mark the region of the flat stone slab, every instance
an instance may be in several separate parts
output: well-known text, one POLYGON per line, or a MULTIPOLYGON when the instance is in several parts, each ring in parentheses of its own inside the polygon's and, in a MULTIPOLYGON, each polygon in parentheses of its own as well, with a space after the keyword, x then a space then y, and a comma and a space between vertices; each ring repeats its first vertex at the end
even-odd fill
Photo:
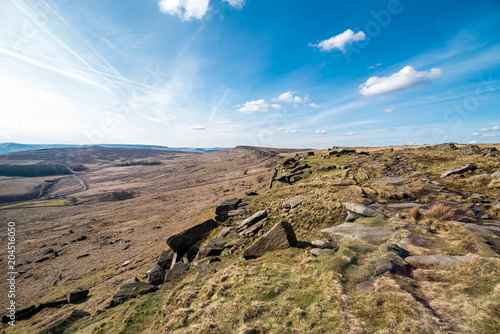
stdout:
POLYGON ((475 170, 477 167, 473 165, 467 165, 444 173, 444 174, 441 175, 441 178, 445 178, 451 175, 462 174, 466 172, 475 170))
POLYGON ((321 230, 321 233, 326 237, 333 240, 336 240, 344 238, 356 239, 373 242, 377 242, 388 237, 394 233, 381 227, 370 227, 362 224, 356 223, 345 223, 340 225, 328 228, 321 230))
POLYGON ((391 176, 387 176, 374 180, 377 181, 381 181, 386 182, 390 184, 401 184, 406 182, 410 180, 411 179, 407 177, 391 176))
POLYGON ((407 202, 409 203, 398 203, 390 204, 386 207, 388 208, 395 209, 411 209, 416 206, 424 206, 422 205, 417 203, 411 202, 407 202))
POLYGON ((243 230, 248 228, 251 226, 267 217, 267 211, 265 210, 260 210, 248 218, 239 223, 236 230, 239 232, 243 231, 243 230))
POLYGON ((310 252, 311 254, 316 257, 323 256, 334 255, 336 251, 333 249, 326 249, 318 248, 314 248, 310 250, 310 252))
POLYGON ((345 203, 345 206, 347 210, 358 214, 365 217, 371 217, 384 216, 384 214, 372 208, 360 203, 345 203))
POLYGON ((120 304, 124 303, 126 300, 137 297, 139 295, 145 294, 156 291, 158 287, 142 282, 135 282, 133 283, 127 283, 120 286, 118 290, 113 297, 110 303, 109 307, 113 307, 120 304))
POLYGON ((303 205, 306 203, 309 197, 304 195, 299 195, 294 197, 293 197, 285 201, 282 205, 283 208, 287 208, 291 209, 296 207, 302 204, 303 205))
POLYGON ((462 225, 462 229, 472 233, 489 234, 494 234, 500 236, 500 227, 496 226, 488 225, 467 224, 463 226, 462 225))
POLYGON ((405 261, 411 264, 423 264, 441 267, 448 267, 453 266, 460 263, 468 263, 472 260, 472 256, 459 256, 437 255, 422 255, 420 256, 410 256, 405 258, 405 261))
POLYGON ((263 255, 267 252, 276 250, 280 249, 284 249, 295 246, 297 244, 297 240, 294 232, 292 226, 287 222, 283 221, 276 224, 265 234, 260 237, 250 246, 243 252, 243 256, 245 259, 258 257, 263 255))
POLYGON ((335 245, 328 241, 320 240, 315 240, 311 242, 312 245, 317 248, 327 249, 331 249, 335 248, 335 245))

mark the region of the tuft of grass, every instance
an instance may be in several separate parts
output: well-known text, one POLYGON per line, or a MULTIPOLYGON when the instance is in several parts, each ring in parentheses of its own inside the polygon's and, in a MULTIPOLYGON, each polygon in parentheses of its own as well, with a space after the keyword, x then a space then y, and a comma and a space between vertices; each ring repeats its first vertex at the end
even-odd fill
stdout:
POLYGON ((432 206, 425 215, 426 218, 431 218, 439 220, 446 220, 450 219, 453 215, 453 213, 451 208, 452 207, 441 204, 437 204, 432 206))
POLYGON ((421 218, 420 207, 421 206, 415 206, 410 210, 409 215, 409 217, 415 221, 417 221, 421 218))

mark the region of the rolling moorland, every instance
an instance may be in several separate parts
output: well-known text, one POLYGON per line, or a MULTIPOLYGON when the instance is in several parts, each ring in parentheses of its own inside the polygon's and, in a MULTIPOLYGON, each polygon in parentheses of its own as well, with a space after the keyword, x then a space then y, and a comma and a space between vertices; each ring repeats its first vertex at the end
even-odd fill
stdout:
MULTIPOLYGON (((94 147, 49 149, 0 155, 0 166, 57 165, 68 167, 71 173, 41 177, 0 176, 0 228, 7 231, 7 222, 16 222, 16 304, 18 315, 15 328, 4 323, 0 331, 7 333, 401 333, 499 333, 500 318, 500 144, 476 145, 443 144, 434 146, 378 148, 334 148, 306 151, 243 147, 208 153, 94 147)), ((0 266, 7 267, 6 235, 1 233, 0 266)), ((0 291, 8 291, 8 282, 2 275, 0 291)))

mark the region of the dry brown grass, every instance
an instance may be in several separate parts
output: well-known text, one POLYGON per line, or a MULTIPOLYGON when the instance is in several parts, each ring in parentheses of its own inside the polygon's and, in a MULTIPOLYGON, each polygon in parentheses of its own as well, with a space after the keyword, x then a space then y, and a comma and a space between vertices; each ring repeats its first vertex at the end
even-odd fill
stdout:
POLYGON ((420 208, 422 207, 418 206, 414 206, 409 212, 409 217, 415 221, 418 221, 421 217, 420 208))
POLYGON ((425 215, 426 218, 431 218, 439 220, 446 220, 450 219, 453 215, 453 212, 451 207, 443 204, 438 204, 432 206, 425 215))

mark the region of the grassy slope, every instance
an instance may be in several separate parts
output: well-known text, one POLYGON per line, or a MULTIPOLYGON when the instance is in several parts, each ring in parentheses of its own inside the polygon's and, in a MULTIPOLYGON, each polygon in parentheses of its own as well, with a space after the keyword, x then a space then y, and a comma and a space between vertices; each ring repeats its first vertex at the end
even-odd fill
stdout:
MULTIPOLYGON (((374 226, 383 226, 395 232, 385 244, 378 246, 359 241, 341 240, 336 255, 314 258, 308 252, 308 242, 321 238, 320 229, 342 223, 346 215, 343 203, 351 201, 370 202, 376 200, 397 202, 398 189, 394 185, 374 180, 388 172, 387 168, 395 165, 396 153, 385 152, 369 156, 356 155, 325 159, 316 156, 304 158, 313 172, 307 179, 286 187, 271 190, 250 201, 249 212, 267 209, 272 220, 268 227, 282 219, 289 220, 296 232, 300 247, 274 252, 253 260, 242 260, 241 251, 249 244, 250 239, 231 255, 210 267, 214 271, 196 281, 197 268, 190 270, 183 280, 170 284, 157 293, 140 297, 110 310, 95 310, 92 316, 75 324, 70 332, 93 333, 233 333, 245 328, 253 328, 263 333, 440 333, 450 332, 473 333, 497 333, 500 326, 500 260, 485 260, 478 257, 499 256, 478 237, 461 230, 462 223, 428 217, 418 222, 436 229, 437 233, 428 233, 410 219, 397 219, 391 214, 389 219, 364 219, 358 222, 374 226), (411 255, 433 254, 475 255, 473 262, 448 268, 415 267, 405 272, 385 273, 368 292, 357 292, 356 285, 383 271, 387 242, 398 242, 409 234, 427 239, 426 247, 406 246, 411 255), (285 200, 299 194, 309 196, 308 204, 291 215, 284 212, 281 205, 285 200), (327 172, 317 169, 332 164, 354 166, 349 170, 334 169, 327 172)), ((452 202, 457 193, 465 198, 476 192, 499 199, 499 185, 489 178, 472 178, 480 173, 497 171, 499 158, 485 158, 477 155, 467 156, 455 152, 405 151, 406 163, 425 174, 417 175, 403 168, 394 169, 398 174, 410 177, 413 185, 408 191, 423 203, 452 202), (439 178, 443 172, 469 163, 475 163, 480 169, 464 177, 439 178), (435 191, 424 178, 441 182, 448 191, 435 191)), ((498 217, 499 211, 486 204, 483 209, 493 217, 498 217)), ((32 319, 35 323, 41 319, 41 314, 32 319)))

